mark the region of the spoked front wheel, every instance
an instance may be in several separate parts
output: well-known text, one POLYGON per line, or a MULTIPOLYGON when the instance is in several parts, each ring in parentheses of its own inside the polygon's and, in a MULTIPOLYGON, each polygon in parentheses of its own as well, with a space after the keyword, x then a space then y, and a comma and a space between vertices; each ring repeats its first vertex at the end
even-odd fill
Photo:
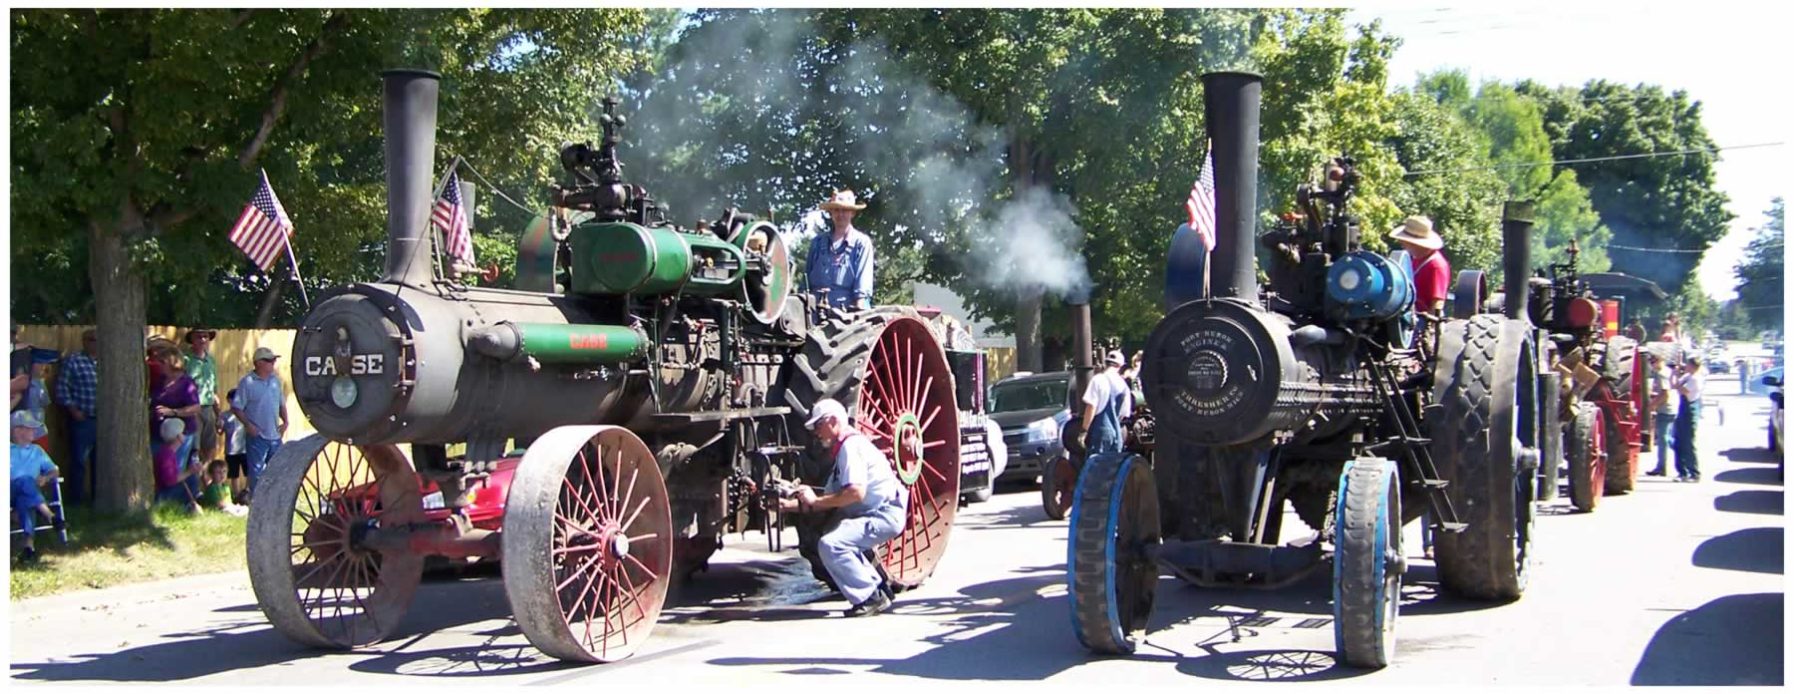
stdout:
POLYGON ((336 443, 319 434, 284 444, 269 462, 267 471, 259 480, 247 522, 247 564, 256 600, 275 629, 292 640, 319 648, 346 649, 377 643, 391 633, 407 610, 422 576, 423 556, 413 553, 382 553, 366 547, 361 541, 379 527, 399 527, 424 521, 418 478, 406 457, 392 445, 358 446, 336 443))
POLYGON ((1342 662, 1355 667, 1382 668, 1391 663, 1395 642, 1394 627, 1398 610, 1405 560, 1402 552, 1400 499, 1394 462, 1379 458, 1349 460, 1339 480, 1339 499, 1335 513, 1336 543, 1333 571, 1333 592, 1336 646, 1342 662))
POLYGON ((549 431, 529 447, 513 479, 506 505, 502 543, 504 586, 518 625, 532 644, 551 657, 572 661, 611 662, 629 657, 649 638, 664 603, 672 575, 673 541, 668 493, 656 459, 641 440, 625 428, 610 426, 565 426, 549 431))
POLYGON ((1079 478, 1071 514, 1067 569, 1074 630, 1080 642, 1094 652, 1106 654, 1131 654, 1143 638, 1151 615, 1159 575, 1155 553, 1161 541, 1159 509, 1153 473, 1145 457, 1117 452, 1088 457, 1079 478))

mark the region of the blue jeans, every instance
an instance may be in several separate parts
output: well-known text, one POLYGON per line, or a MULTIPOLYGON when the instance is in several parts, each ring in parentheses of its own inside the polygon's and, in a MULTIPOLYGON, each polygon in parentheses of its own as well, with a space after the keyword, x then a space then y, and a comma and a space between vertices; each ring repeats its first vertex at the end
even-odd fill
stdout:
POLYGON ((35 476, 11 478, 10 501, 25 538, 30 538, 34 533, 38 519, 36 511, 36 507, 45 503, 35 476))
POLYGON ((248 479, 248 490, 253 499, 257 483, 264 471, 268 462, 282 445, 281 440, 272 440, 253 436, 246 439, 246 463, 248 479))
POLYGON ((1695 433, 1698 427, 1701 409, 1701 403, 1684 401, 1681 405, 1675 423, 1675 457, 1678 476, 1699 479, 1700 473, 1696 452, 1695 433))
POLYGON ((97 421, 90 415, 87 419, 79 421, 68 418, 71 457, 64 476, 67 480, 65 503, 85 503, 89 498, 89 481, 93 482, 94 495, 97 495, 97 467, 92 459, 97 445, 97 421), (90 479, 89 472, 96 472, 90 479))
POLYGON ((1675 413, 1657 412, 1654 418, 1654 439, 1653 443, 1656 448, 1657 458, 1657 465, 1653 472, 1660 474, 1665 474, 1668 468, 1672 443, 1671 428, 1676 420, 1675 413))

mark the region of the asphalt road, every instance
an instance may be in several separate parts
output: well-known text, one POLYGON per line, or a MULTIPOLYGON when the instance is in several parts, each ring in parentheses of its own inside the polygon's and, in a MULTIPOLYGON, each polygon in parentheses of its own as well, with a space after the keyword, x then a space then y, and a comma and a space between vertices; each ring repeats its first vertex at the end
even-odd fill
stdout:
POLYGON ((927 586, 900 596, 895 613, 870 619, 840 619, 841 600, 825 601, 794 553, 768 554, 762 535, 733 538, 711 570, 677 594, 642 653, 618 665, 573 667, 538 656, 511 620, 501 584, 494 576, 427 580, 399 633, 378 648, 352 653, 322 653, 295 646, 270 630, 256 606, 245 574, 214 575, 23 601, 11 605, 11 675, 14 682, 186 682, 259 685, 604 684, 690 685, 839 686, 839 674, 864 673, 869 684, 1049 681, 1054 687, 1199 686, 1208 681, 1349 681, 1362 685, 1491 685, 1782 684, 1784 675, 1783 488, 1765 444, 1766 398, 1736 396, 1736 381, 1718 377, 1699 439, 1706 480, 1696 486, 1643 477, 1632 495, 1607 498, 1594 514, 1573 514, 1563 498, 1540 510, 1531 587, 1520 601, 1499 606, 1440 595, 1431 562, 1420 557, 1417 526, 1407 527, 1411 558, 1400 617, 1396 662, 1385 670, 1365 671, 1334 665, 1327 572, 1277 593, 1203 590, 1164 577, 1148 642, 1134 658, 1096 658, 1083 651, 1071 634, 1064 586, 1065 522, 1045 521, 1033 490, 1009 492, 963 511, 945 560, 927 586))

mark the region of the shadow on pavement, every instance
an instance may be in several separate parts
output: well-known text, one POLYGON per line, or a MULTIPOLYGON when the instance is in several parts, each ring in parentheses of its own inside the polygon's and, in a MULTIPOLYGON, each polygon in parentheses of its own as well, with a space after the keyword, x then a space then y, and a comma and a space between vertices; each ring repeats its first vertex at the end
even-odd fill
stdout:
POLYGON ((1784 612, 1784 594, 1731 594, 1676 616, 1660 628, 1647 646, 1629 681, 1633 685, 1746 685, 1779 686, 1783 684, 1784 612))
POLYGON ((1767 448, 1755 447, 1747 447, 1743 448, 1732 448, 1721 452, 1722 456, 1735 463, 1772 464, 1778 462, 1775 453, 1767 448))
POLYGON ((1714 508, 1718 511, 1755 514, 1784 515, 1784 495, 1782 491, 1760 490, 1744 490, 1714 498, 1714 508))
POLYGON ((1784 529, 1780 527, 1760 527, 1743 529, 1705 540, 1695 549, 1691 562, 1698 567, 1778 574, 1783 574, 1784 529))
POLYGON ((1720 472, 1712 477, 1712 481, 1736 484, 1749 484, 1769 486, 1781 486, 1782 482, 1776 469, 1765 467, 1752 467, 1732 469, 1720 472))

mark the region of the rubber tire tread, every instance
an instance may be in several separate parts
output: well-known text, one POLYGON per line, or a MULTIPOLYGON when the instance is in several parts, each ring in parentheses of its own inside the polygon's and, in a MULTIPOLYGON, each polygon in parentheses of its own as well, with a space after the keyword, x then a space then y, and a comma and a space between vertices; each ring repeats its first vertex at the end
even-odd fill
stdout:
MULTIPOLYGON (((1621 434, 1618 418, 1611 413, 1605 419, 1607 455, 1608 464, 1606 470, 1606 494, 1616 496, 1630 493, 1635 487, 1636 467, 1639 463, 1638 456, 1630 450, 1630 446, 1621 434), (1633 461, 1630 466, 1622 464, 1628 460, 1633 461)), ((1636 342, 1626 337, 1613 337, 1607 342, 1602 376, 1612 384, 1613 394, 1624 402, 1631 402, 1635 359, 1638 351, 1636 342)))
MULTIPOLYGON (((1124 473, 1145 475, 1149 488, 1156 497, 1150 469, 1142 470, 1147 460, 1136 455, 1123 453, 1097 455, 1087 459, 1080 476, 1073 503, 1068 551, 1067 573, 1074 631, 1080 643, 1093 652, 1112 655, 1125 655, 1135 652, 1139 641, 1124 625, 1118 624, 1110 609, 1113 569, 1110 558, 1116 543, 1115 530, 1110 523, 1113 506, 1129 501, 1118 497, 1124 493, 1124 473)), ((1148 614, 1154 595, 1150 591, 1145 596, 1148 614)), ((1156 498, 1133 500, 1139 503, 1157 503, 1156 498)), ((1151 516, 1157 523, 1158 513, 1155 507, 1151 516)))
POLYGON ((1569 460, 1571 506, 1582 512, 1592 512, 1596 510, 1603 495, 1600 490, 1593 489, 1593 485, 1577 481, 1588 479, 1593 461, 1589 451, 1589 442, 1599 418, 1599 407, 1591 403, 1578 403, 1566 440, 1566 449, 1569 460))
POLYGON ((1515 378, 1514 370, 1499 368, 1504 331, 1512 339, 1523 339, 1529 328, 1507 325, 1504 316, 1484 313, 1463 321, 1447 321, 1441 330, 1438 361, 1435 366, 1433 401, 1437 409, 1429 420, 1430 451, 1442 477, 1450 482, 1447 491, 1460 520, 1469 526, 1460 533, 1443 532, 1436 536, 1435 556, 1441 585, 1454 593, 1474 599, 1503 601, 1517 599, 1524 589, 1524 575, 1514 570, 1512 533, 1515 525, 1514 482, 1517 460, 1497 460, 1489 431, 1495 423, 1495 390, 1501 377, 1515 378))
MULTIPOLYGON (((1394 651, 1393 628, 1388 635, 1390 643, 1382 643, 1385 635, 1375 622, 1385 607, 1375 599, 1384 582, 1377 575, 1375 562, 1383 562, 1384 547, 1375 545, 1380 506, 1388 499, 1390 507, 1382 531, 1390 534, 1396 553, 1401 551, 1400 496, 1392 491, 1400 486, 1394 474, 1389 475, 1389 484, 1384 484, 1384 466, 1395 467, 1394 461, 1378 459, 1359 459, 1342 475, 1340 496, 1344 522, 1335 528, 1334 614, 1336 627, 1336 647, 1341 661, 1353 667, 1380 668, 1387 666, 1394 651), (1365 556, 1374 557, 1373 562, 1352 561, 1365 556), (1380 460, 1382 466, 1364 465, 1373 460, 1380 460)), ((1400 601, 1399 581, 1395 595, 1384 594, 1384 600, 1400 601)))

